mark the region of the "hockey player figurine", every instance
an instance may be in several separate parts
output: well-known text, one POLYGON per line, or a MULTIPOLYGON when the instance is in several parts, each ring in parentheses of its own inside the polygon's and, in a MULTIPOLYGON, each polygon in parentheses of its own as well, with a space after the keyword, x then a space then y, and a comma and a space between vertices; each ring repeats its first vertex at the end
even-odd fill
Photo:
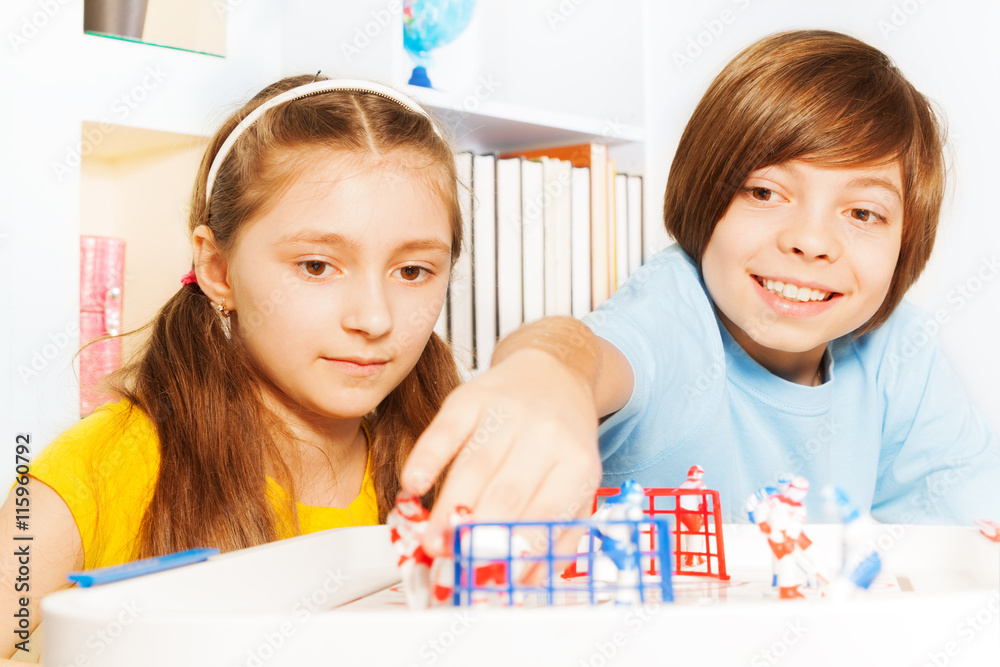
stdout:
POLYGON ((426 608, 430 606, 430 572, 433 561, 425 552, 421 544, 421 537, 426 530, 429 513, 421 504, 419 496, 400 492, 396 500, 396 505, 388 514, 386 523, 391 528, 391 539, 400 556, 398 562, 409 608, 426 608))
POLYGON ((802 503, 809 489, 809 482, 803 477, 794 477, 784 494, 775 494, 763 500, 760 507, 766 508, 766 518, 755 513, 759 528, 767 535, 770 547, 778 560, 777 581, 781 600, 805 597, 798 589, 803 582, 801 576, 804 569, 812 569, 802 566, 800 553, 812 543, 802 532, 807 516, 805 507, 802 503))
MULTIPOLYGON (((684 554, 682 563, 686 566, 702 565, 705 561, 703 553, 707 552, 705 539, 702 535, 705 527, 705 515, 706 505, 703 494, 683 494, 678 497, 678 506, 677 517, 685 532, 681 533, 681 550, 684 554)), ((688 471, 687 478, 677 489, 703 491, 707 488, 703 479, 704 469, 699 465, 692 465, 688 471)))
MULTIPOLYGON (((639 584, 640 555, 639 548, 639 523, 620 524, 616 523, 609 523, 594 529, 601 542, 600 547, 600 556, 610 560, 617 570, 617 590, 616 603, 621 604, 637 604, 641 601, 638 588, 639 584)), ((619 494, 608 499, 592 517, 595 522, 612 522, 625 520, 636 523, 644 518, 642 506, 645 500, 645 490, 633 480, 627 480, 622 486, 619 494)), ((595 571, 592 576, 597 578, 599 571, 599 563, 595 561, 595 571)))
MULTIPOLYGON (((766 521, 768 508, 765 502, 768 498, 785 493, 793 477, 791 473, 780 473, 777 477, 776 486, 764 486, 748 498, 745 509, 751 523, 758 525, 766 521)), ((777 587, 778 559, 772 553, 772 578, 771 587, 777 587)))
POLYGON ((874 545, 878 530, 875 522, 867 513, 863 514, 849 499, 844 491, 838 487, 828 485, 821 492, 829 512, 840 519, 844 524, 842 560, 840 570, 831 587, 831 597, 838 598, 847 597, 858 589, 867 590, 881 570, 881 559, 874 545))
POLYGON ((981 533, 982 534, 993 542, 1000 542, 1000 523, 989 520, 976 520, 975 522, 981 533))

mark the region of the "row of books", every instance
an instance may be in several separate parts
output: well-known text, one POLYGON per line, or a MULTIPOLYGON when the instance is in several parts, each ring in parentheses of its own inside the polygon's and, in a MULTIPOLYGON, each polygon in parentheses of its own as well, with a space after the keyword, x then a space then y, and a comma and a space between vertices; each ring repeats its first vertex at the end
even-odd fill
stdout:
POLYGON ((604 144, 586 144, 505 155, 461 153, 456 157, 464 230, 463 252, 453 272, 447 304, 434 330, 450 342, 460 369, 470 373, 488 367, 497 340, 527 322, 554 315, 581 317, 602 303, 642 262, 642 177, 618 174, 604 144))

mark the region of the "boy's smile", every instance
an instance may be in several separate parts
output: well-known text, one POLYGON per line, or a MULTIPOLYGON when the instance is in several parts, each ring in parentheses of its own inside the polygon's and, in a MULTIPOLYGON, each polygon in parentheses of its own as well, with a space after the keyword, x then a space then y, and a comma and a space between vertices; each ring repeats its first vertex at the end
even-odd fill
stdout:
POLYGON ((827 342, 862 327, 876 312, 887 295, 899 254, 903 217, 901 174, 897 161, 874 167, 828 168, 798 160, 759 169, 750 175, 715 228, 701 261, 706 286, 724 325, 747 352, 770 371, 790 381, 811 384, 827 342))

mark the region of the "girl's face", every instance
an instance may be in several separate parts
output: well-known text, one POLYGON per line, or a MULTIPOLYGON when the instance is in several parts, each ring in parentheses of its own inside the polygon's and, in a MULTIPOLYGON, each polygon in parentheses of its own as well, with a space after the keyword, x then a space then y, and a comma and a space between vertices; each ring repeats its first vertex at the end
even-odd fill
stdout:
POLYGON ((411 371, 423 351, 444 303, 450 270, 452 234, 447 209, 432 186, 428 172, 401 166, 399 158, 376 164, 349 154, 330 152, 312 158, 272 207, 243 230, 230 263, 230 280, 239 323, 233 334, 243 336, 257 363, 273 386, 267 388, 281 403, 297 405, 321 417, 347 419, 362 417, 379 404, 411 371))
POLYGON ((898 162, 866 168, 826 168, 799 161, 791 161, 752 172, 716 227, 704 253, 702 264, 705 283, 726 327, 754 359, 773 358, 776 352, 796 354, 824 349, 827 342, 859 328, 875 314, 887 294, 899 254, 903 219, 902 186, 898 162))

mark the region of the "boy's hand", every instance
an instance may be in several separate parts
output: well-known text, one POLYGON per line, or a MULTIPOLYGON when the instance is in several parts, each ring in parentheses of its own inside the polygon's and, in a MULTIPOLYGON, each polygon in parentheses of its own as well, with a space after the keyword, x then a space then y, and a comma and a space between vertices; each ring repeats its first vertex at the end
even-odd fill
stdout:
MULTIPOLYGON (((563 363, 549 352, 529 347, 514 349, 488 371, 456 389, 445 401, 441 410, 417 442, 402 472, 403 490, 423 495, 454 456, 454 461, 432 512, 424 543, 425 550, 432 556, 446 552, 443 540, 453 508, 460 505, 470 507, 477 520, 568 520, 589 515, 602 473, 597 444, 597 417, 590 377, 563 363)), ((574 551, 575 537, 567 534, 557 546, 574 551)))

